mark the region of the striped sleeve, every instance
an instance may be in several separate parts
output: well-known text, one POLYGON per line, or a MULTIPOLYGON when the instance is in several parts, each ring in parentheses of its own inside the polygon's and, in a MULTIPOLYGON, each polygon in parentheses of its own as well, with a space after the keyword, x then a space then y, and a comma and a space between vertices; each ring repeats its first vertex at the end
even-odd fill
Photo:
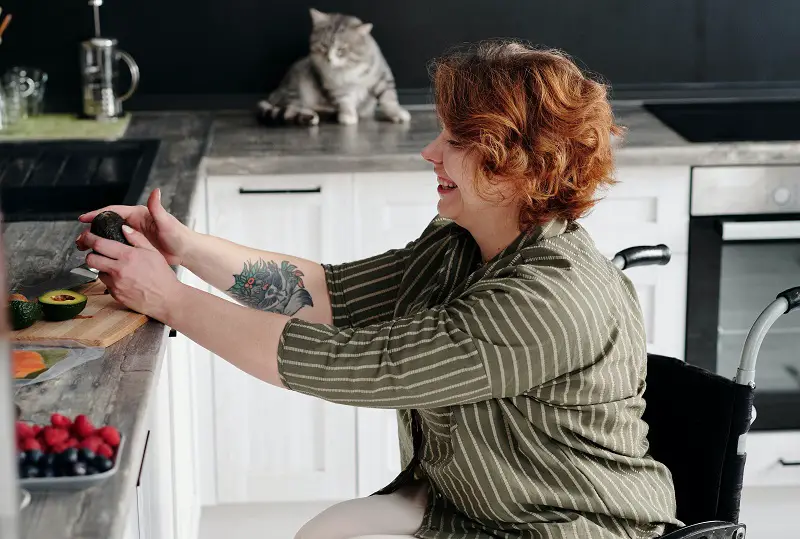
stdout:
POLYGON ((574 368, 569 362, 570 350, 581 342, 581 337, 559 332, 564 301, 530 284, 523 286, 508 279, 482 290, 473 292, 443 307, 425 310, 413 315, 361 328, 344 329, 292 319, 283 332, 278 349, 279 372, 285 385, 293 390, 343 404, 381 408, 425 408, 468 404, 495 398, 520 395, 574 368))
POLYGON ((389 320, 393 314, 403 273, 414 243, 412 242, 402 249, 395 249, 379 255, 358 261, 336 265, 323 264, 333 315, 333 324, 338 327, 360 326, 389 320))

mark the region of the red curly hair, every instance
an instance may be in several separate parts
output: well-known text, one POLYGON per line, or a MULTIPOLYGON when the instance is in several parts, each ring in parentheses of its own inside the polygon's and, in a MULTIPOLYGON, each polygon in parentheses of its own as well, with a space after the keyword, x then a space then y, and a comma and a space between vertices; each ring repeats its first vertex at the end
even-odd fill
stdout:
POLYGON ((607 87, 584 74, 567 55, 557 50, 533 48, 518 42, 489 41, 447 54, 431 64, 437 115, 457 145, 478 157, 476 189, 480 196, 488 199, 488 186, 504 183, 520 205, 520 229, 525 230, 553 219, 573 221, 585 214, 596 202, 595 193, 599 187, 613 184, 612 135, 622 136, 623 129, 615 123, 607 95, 607 87))

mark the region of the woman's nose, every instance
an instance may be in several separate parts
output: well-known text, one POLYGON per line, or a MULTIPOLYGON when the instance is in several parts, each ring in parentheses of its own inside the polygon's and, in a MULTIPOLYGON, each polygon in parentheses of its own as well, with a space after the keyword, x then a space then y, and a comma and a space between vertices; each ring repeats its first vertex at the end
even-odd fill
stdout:
POLYGON ((432 141, 422 150, 421 154, 424 159, 434 164, 438 164, 442 162, 441 136, 439 136, 432 141))

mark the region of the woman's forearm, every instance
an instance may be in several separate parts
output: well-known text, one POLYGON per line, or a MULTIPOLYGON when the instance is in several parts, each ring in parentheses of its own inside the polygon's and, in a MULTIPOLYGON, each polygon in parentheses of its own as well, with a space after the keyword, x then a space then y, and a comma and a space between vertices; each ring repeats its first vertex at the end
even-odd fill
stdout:
POLYGON ((323 268, 319 263, 292 256, 253 249, 213 236, 194 233, 188 240, 189 244, 183 257, 183 265, 197 276, 245 306, 263 311, 297 317, 311 322, 332 323, 331 305, 323 268))
POLYGON ((163 317, 163 322, 205 348, 247 373, 276 386, 284 387, 278 374, 277 355, 278 344, 285 325, 290 320, 288 316, 258 311, 241 306, 203 291, 177 283, 177 292, 171 295, 168 308, 163 317))

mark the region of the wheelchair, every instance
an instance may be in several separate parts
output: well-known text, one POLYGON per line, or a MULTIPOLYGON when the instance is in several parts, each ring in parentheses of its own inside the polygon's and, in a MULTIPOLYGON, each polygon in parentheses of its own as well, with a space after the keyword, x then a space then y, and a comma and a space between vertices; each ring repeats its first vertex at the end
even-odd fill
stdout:
MULTIPOLYGON (((773 323, 784 314, 800 309, 800 286, 780 292, 755 321, 746 338, 736 375, 732 380, 677 359, 648 353, 644 421, 649 425, 648 440, 652 457, 667 466, 673 477, 677 507, 677 517, 686 527, 668 530, 660 539, 745 539, 746 525, 738 522, 746 453, 746 439, 749 428, 756 416, 753 404, 756 359, 763 340, 773 323)), ((621 270, 648 265, 664 265, 670 261, 670 252, 666 245, 632 247, 619 252, 611 260, 621 270)))

